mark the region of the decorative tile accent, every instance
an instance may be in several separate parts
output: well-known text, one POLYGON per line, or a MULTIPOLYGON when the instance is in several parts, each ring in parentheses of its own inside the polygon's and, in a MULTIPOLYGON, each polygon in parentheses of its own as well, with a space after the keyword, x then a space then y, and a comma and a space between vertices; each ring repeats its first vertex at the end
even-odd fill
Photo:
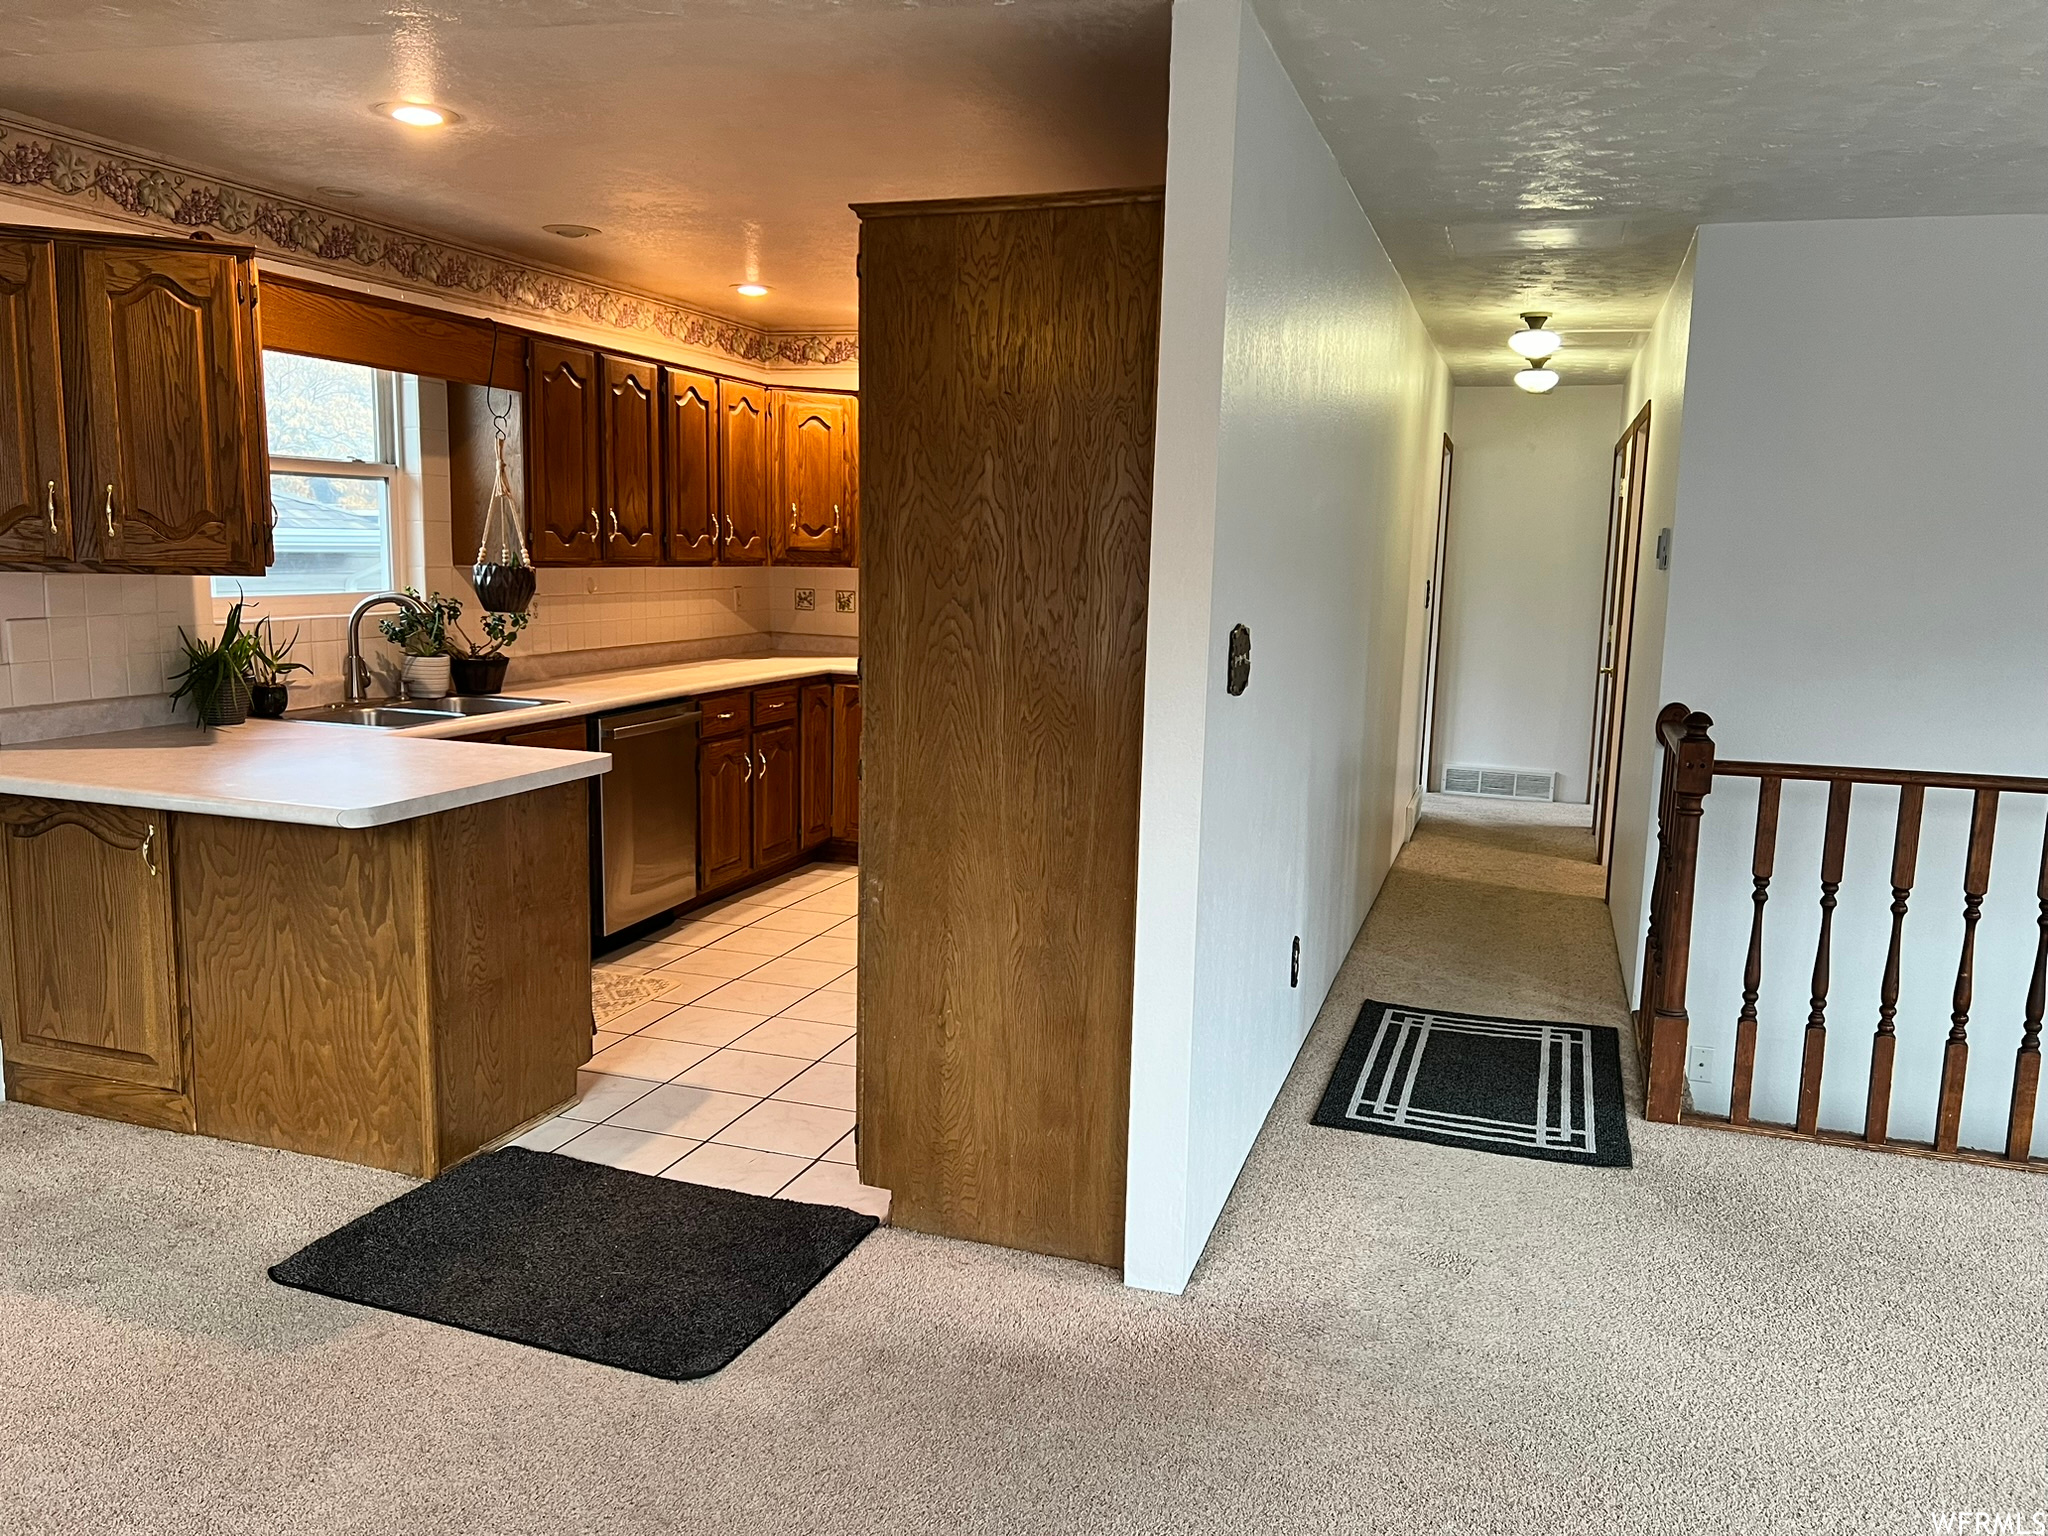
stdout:
POLYGON ((566 319, 627 334, 648 334, 766 367, 850 365, 858 360, 855 334, 769 332, 664 300, 381 224, 337 215, 303 202, 199 173, 163 160, 18 118, 0 117, 0 184, 39 201, 115 214, 147 227, 186 233, 205 230, 314 267, 434 294, 453 295, 535 321, 566 319))

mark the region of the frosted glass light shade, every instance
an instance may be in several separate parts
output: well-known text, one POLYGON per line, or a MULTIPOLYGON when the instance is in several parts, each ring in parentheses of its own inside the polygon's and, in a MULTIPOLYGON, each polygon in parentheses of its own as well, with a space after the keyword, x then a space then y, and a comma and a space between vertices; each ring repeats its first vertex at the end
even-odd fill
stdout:
POLYGON ((1535 394, 1547 393, 1556 387, 1561 380, 1557 372, 1547 368, 1531 367, 1518 372, 1514 377, 1514 383, 1523 390, 1535 394))
POLYGON ((1561 338, 1558 333, 1545 329, 1528 329, 1510 334, 1508 345, 1520 356, 1530 359, 1545 359, 1559 350, 1561 346, 1561 338))

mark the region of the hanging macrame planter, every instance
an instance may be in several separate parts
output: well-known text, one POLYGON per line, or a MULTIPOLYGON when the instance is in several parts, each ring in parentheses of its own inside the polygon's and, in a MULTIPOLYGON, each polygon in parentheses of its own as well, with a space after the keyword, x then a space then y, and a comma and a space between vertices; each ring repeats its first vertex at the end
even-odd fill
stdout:
POLYGON ((471 577, 484 611, 519 614, 527 612, 536 591, 536 575, 526 545, 522 513, 511 489, 506 458, 506 439, 501 429, 497 441, 497 466, 495 484, 484 514, 482 535, 471 577))

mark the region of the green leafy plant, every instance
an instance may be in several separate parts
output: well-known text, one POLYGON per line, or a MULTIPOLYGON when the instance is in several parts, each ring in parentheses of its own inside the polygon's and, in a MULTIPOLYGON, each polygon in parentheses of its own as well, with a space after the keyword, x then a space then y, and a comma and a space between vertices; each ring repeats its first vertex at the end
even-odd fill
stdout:
POLYGON ((424 599, 415 588, 408 586, 404 593, 421 603, 423 611, 400 609, 392 617, 379 620, 378 627, 385 639, 398 647, 408 656, 427 657, 464 654, 448 633, 461 614, 462 602, 436 592, 424 599))
POLYGON ((219 637, 191 636, 179 629, 181 650, 185 665, 174 677, 178 685, 171 696, 173 703, 190 696, 202 728, 220 714, 234 712, 220 707, 239 693, 246 696, 247 680, 258 641, 255 631, 242 626, 243 603, 239 600, 228 609, 219 637))
POLYGON ((455 626, 456 644, 461 648, 454 653, 474 659, 480 659, 501 654, 507 646, 515 642, 531 620, 530 613, 508 613, 486 612, 480 622, 485 638, 481 645, 472 640, 459 624, 455 626))
POLYGON ((281 644, 276 640, 270 619, 266 617, 258 622, 252 630, 249 659, 249 681, 253 684, 273 685, 282 683, 288 673, 309 670, 307 665, 288 659, 299 638, 296 628, 281 644))

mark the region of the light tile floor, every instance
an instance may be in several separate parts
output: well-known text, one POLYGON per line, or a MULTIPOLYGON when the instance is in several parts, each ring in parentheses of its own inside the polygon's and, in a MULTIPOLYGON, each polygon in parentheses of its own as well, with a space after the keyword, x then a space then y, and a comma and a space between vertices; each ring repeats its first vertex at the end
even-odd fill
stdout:
POLYGON ((814 1203, 838 1204, 887 1218, 890 1193, 862 1185, 854 1168, 856 917, 855 867, 818 863, 706 909, 601 960, 599 968, 672 978, 663 995, 601 1024, 575 1105, 517 1138, 513 1145, 576 1156, 632 1171, 814 1203))

